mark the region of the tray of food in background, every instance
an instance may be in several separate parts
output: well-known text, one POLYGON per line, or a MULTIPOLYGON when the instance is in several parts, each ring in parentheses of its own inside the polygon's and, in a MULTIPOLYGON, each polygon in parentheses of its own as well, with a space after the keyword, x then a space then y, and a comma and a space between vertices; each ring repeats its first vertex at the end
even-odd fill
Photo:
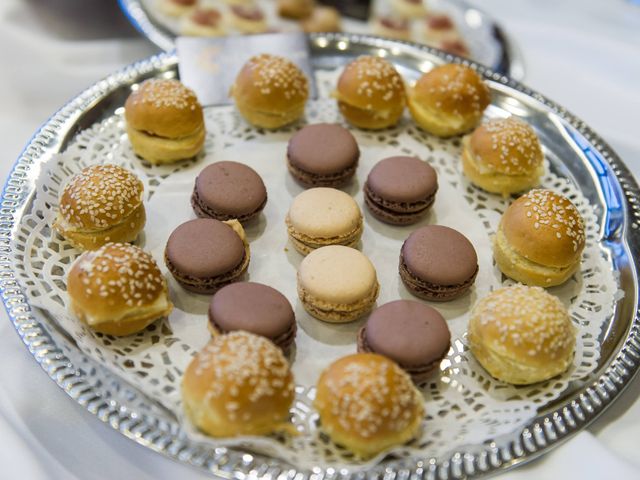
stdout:
POLYGON ((524 65, 519 51, 502 27, 487 14, 461 0, 385 0, 341 2, 306 0, 119 0, 121 8, 134 26, 161 49, 171 52, 175 47, 175 37, 182 35, 195 35, 216 36, 223 35, 297 31, 314 32, 338 32, 372 34, 394 39, 425 44, 459 56, 465 57, 489 67, 493 70, 520 80, 524 77, 524 65))

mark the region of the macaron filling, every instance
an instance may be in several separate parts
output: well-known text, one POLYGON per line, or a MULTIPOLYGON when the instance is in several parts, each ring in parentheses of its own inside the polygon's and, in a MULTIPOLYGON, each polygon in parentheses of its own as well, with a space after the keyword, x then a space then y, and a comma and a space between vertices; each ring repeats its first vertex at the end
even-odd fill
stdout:
POLYGON ((309 292, 299 285, 298 290, 299 297, 306 311, 315 317, 325 321, 341 323, 354 320, 361 317, 371 310, 379 294, 379 285, 377 281, 372 290, 368 293, 366 297, 353 303, 334 303, 320 299, 309 292))
POLYGON ((393 202, 387 201, 373 192, 366 182, 363 188, 365 203, 378 218, 384 219, 389 222, 404 224, 416 221, 422 217, 434 203, 436 194, 434 193, 428 196, 424 200, 413 202, 393 202))
POLYGON ((314 237, 303 233, 295 229, 288 217, 286 221, 290 238, 297 250, 307 253, 318 248, 329 245, 342 245, 350 247, 355 247, 358 243, 361 237, 363 228, 363 222, 361 218, 356 227, 351 231, 345 234, 328 237, 314 237))
POLYGON ((333 187, 342 185, 353 177, 357 168, 357 164, 347 167, 343 170, 332 174, 319 174, 307 171, 297 166, 292 164, 289 158, 287 160, 287 166, 293 177, 303 185, 313 187, 333 187))
POLYGON ((245 254, 236 267, 224 274, 220 275, 215 275, 207 277, 199 277, 182 273, 171 261, 166 253, 165 256, 165 262, 168 270, 181 285, 187 289, 197 293, 212 293, 221 288, 237 280, 239 276, 243 274, 248 265, 248 258, 245 254))

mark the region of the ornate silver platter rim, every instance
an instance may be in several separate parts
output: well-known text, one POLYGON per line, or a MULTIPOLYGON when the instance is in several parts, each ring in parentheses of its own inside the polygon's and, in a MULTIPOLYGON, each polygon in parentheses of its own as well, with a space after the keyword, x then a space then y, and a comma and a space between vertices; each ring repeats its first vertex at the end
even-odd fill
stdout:
POLYGON ((567 132, 577 132, 585 143, 581 148, 590 164, 583 165, 585 171, 597 173, 588 180, 597 184, 595 193, 606 207, 600 214, 602 227, 603 249, 611 253, 620 271, 627 295, 615 314, 629 321, 622 330, 608 337, 603 346, 603 363, 592 378, 539 415, 504 446, 489 443, 462 448, 440 461, 433 458, 388 461, 365 473, 354 473, 329 467, 317 467, 310 471, 297 471, 275 460, 225 448, 210 449, 188 440, 177 425, 153 404, 148 410, 154 413, 142 413, 136 409, 136 402, 149 402, 136 397, 135 388, 106 373, 96 380, 95 365, 79 352, 64 352, 72 340, 57 331, 55 321, 31 307, 7 257, 17 225, 34 196, 36 179, 43 163, 62 149, 78 131, 92 124, 100 114, 99 107, 106 111, 122 105, 113 99, 116 93, 134 82, 175 68, 177 60, 173 54, 162 54, 129 66, 90 87, 52 116, 34 136, 14 165, 3 191, 0 215, 0 245, 4 261, 0 263, 0 285, 3 303, 18 333, 38 363, 67 394, 103 421, 129 438, 180 462, 205 469, 223 478, 267 477, 283 479, 349 479, 357 477, 389 480, 414 478, 443 479, 483 476, 530 460, 546 452, 588 425, 616 399, 637 372, 640 361, 640 319, 638 315, 638 268, 640 264, 640 191, 631 174, 612 149, 583 122, 558 105, 515 81, 483 67, 427 47, 366 36, 339 34, 319 34, 310 36, 312 51, 336 57, 383 50, 403 62, 413 62, 414 67, 424 62, 460 61, 474 66, 490 80, 494 90, 507 92, 514 99, 520 98, 536 104, 545 114, 567 126, 567 132), (340 49, 346 43, 350 45, 348 50, 340 49))
MULTIPOLYGON (((463 0, 452 0, 465 12, 472 10, 482 16, 491 26, 493 35, 496 41, 500 46, 499 58, 495 64, 490 66, 494 71, 507 75, 521 81, 525 75, 525 66, 520 51, 501 26, 494 21, 489 15, 469 5, 463 0)), ((132 25, 141 33, 162 50, 169 52, 175 50, 175 34, 156 21, 150 16, 140 0, 118 0, 120 7, 132 25)))

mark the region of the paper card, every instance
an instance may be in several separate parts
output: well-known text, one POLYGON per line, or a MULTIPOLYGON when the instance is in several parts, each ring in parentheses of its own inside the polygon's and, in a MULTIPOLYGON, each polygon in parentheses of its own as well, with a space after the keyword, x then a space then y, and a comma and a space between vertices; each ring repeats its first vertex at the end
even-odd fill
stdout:
POLYGON ((176 42, 179 61, 179 70, 181 81, 196 92, 200 102, 204 106, 231 104, 232 100, 229 96, 229 90, 242 66, 250 57, 263 53, 275 54, 287 58, 300 67, 310 81, 311 97, 316 98, 316 90, 310 63, 307 37, 302 32, 219 37, 178 37, 176 42))

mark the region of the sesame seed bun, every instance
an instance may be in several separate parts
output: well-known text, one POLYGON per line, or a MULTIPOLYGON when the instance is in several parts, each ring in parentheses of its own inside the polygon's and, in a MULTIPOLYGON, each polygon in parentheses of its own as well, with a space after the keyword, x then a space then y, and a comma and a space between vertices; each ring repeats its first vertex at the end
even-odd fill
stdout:
POLYGON ((360 353, 344 357, 336 361, 323 371, 318 382, 314 405, 319 414, 322 430, 328 434, 333 441, 345 447, 360 457, 370 457, 395 445, 403 444, 416 436, 419 430, 424 413, 423 398, 414 386, 408 374, 392 361, 380 355, 371 353, 360 353))
POLYGON ((135 153, 152 163, 166 163, 192 157, 200 151, 204 143, 205 134, 204 119, 202 109, 194 92, 175 79, 149 79, 142 83, 139 88, 130 94, 125 103, 125 117, 127 124, 127 132, 135 153))
POLYGON ((342 30, 341 23, 341 16, 338 10, 333 7, 323 5, 315 7, 311 15, 306 19, 301 22, 302 29, 307 33, 316 32, 339 32, 342 30))
POLYGON ((289 421, 289 411, 295 396, 293 377, 282 351, 266 338, 244 331, 235 331, 227 334, 215 336, 194 358, 186 369, 182 383, 182 397, 186 414, 193 424, 205 433, 214 437, 232 437, 242 435, 264 435, 293 428, 289 421))
POLYGON ((549 190, 537 189, 524 195, 511 204, 502 217, 494 242, 494 256, 498 267, 506 275, 522 283, 547 287, 562 284, 578 269, 585 244, 584 224, 579 212, 569 199, 549 190))
POLYGON ((333 95, 337 99, 339 108, 342 114, 348 122, 358 127, 368 129, 382 129, 395 125, 400 119, 403 113, 406 101, 405 88, 401 77, 392 64, 381 58, 370 56, 360 56, 345 67, 338 81, 337 88, 333 95))
POLYGON ((79 249, 95 249, 109 242, 133 242, 144 227, 146 218, 143 200, 143 184, 134 174, 123 168, 116 165, 105 164, 87 167, 71 178, 62 191, 59 202, 59 210, 53 228, 79 249))
POLYGON ((268 54, 262 54, 253 57, 242 67, 231 89, 230 95, 234 98, 236 106, 246 121, 258 127, 270 129, 278 128, 293 122, 302 116, 309 93, 308 88, 308 80, 302 71, 290 61, 282 57, 268 54))
POLYGON ((116 243, 109 243, 97 250, 84 252, 72 265, 67 277, 67 291, 71 301, 71 309, 80 320, 96 331, 117 336, 129 335, 138 332, 159 318, 166 316, 172 311, 172 305, 168 297, 167 284, 157 265, 151 256, 136 246, 116 243))
POLYGON ((490 92, 480 76, 472 69, 463 65, 453 64, 445 64, 434 68, 421 76, 409 94, 409 109, 413 118, 420 127, 432 134, 442 137, 457 135, 473 129, 480 121, 484 111, 490 102, 490 92))
POLYGON ((530 189, 538 185, 544 170, 543 164, 544 156, 537 136, 529 125, 513 117, 503 119, 492 120, 478 127, 471 135, 467 135, 463 140, 463 150, 462 159, 463 171, 472 183, 487 191, 506 195, 530 189))
POLYGON ((468 328, 468 339, 471 351, 484 368, 495 378, 512 384, 521 385, 536 383, 553 377, 567 370, 573 360, 576 334, 567 310, 559 300, 541 288, 518 285, 496 290, 480 301, 473 309, 468 328))
POLYGON ((311 15, 315 4, 315 0, 277 0, 277 10, 280 17, 297 20, 305 19, 311 15))

